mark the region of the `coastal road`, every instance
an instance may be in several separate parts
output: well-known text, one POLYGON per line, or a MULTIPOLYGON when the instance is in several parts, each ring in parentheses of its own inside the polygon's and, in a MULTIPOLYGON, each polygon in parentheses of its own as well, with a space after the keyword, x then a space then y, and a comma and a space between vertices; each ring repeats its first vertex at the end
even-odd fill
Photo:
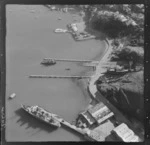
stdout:
POLYGON ((106 68, 104 68, 102 62, 108 62, 109 60, 109 56, 112 51, 111 41, 108 41, 108 43, 107 47, 106 52, 102 58, 101 59, 99 63, 96 68, 96 72, 95 73, 91 78, 89 86, 89 90, 93 98, 99 101, 99 102, 103 102, 115 115, 116 120, 120 123, 126 123, 129 127, 130 128, 143 140, 144 138, 143 134, 138 132, 137 130, 138 129, 133 126, 133 125, 120 111, 112 104, 103 96, 100 93, 97 89, 97 87, 95 83, 98 79, 99 77, 103 75, 103 74, 106 70, 106 68))

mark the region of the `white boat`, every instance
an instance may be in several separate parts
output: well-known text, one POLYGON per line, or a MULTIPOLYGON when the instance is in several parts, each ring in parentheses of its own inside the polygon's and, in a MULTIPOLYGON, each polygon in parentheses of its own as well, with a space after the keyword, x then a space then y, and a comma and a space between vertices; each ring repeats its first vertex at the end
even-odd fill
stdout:
POLYGON ((52 59, 48 59, 46 60, 44 59, 41 63, 41 64, 46 65, 52 65, 56 64, 56 61, 52 59))
POLYGON ((63 33, 67 32, 67 30, 58 28, 58 29, 55 30, 56 33, 60 32, 58 33, 63 32, 63 33))
POLYGON ((56 8, 57 7, 53 6, 52 5, 51 10, 55 10, 56 8))
POLYGON ((17 94, 13 93, 9 96, 9 99, 14 99, 12 98, 16 97, 16 95, 17 94))
POLYGON ((54 114, 50 112, 49 112, 41 107, 37 105, 35 106, 29 106, 21 104, 21 108, 32 116, 40 120, 41 121, 42 121, 48 124, 58 128, 59 127, 61 127, 61 125, 59 121, 57 120, 55 116, 57 115, 55 114, 54 114))

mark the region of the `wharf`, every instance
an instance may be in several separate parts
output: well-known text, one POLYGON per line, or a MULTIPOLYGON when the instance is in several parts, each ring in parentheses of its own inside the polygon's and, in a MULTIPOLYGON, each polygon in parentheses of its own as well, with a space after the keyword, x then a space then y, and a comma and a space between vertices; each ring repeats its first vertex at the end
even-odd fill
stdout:
POLYGON ((98 65, 99 61, 88 60, 84 60, 72 59, 62 59, 48 58, 44 58, 44 60, 49 60, 62 61, 75 62, 88 62, 97 63, 98 65))
POLYGON ((92 76, 64 76, 50 75, 30 75, 29 78, 77 78, 80 79, 89 78, 92 76))
POLYGON ((57 116, 54 116, 57 121, 58 121, 65 126, 66 126, 71 129, 83 135, 87 134, 86 133, 86 131, 82 129, 77 127, 74 125, 73 125, 66 121, 62 118, 56 115, 57 116))

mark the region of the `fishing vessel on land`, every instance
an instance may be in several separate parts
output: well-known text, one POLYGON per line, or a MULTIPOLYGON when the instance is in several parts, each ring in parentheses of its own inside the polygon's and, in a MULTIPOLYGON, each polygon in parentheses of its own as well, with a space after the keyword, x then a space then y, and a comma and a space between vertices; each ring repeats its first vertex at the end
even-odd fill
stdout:
POLYGON ((121 74, 125 74, 129 72, 129 70, 128 69, 118 70, 120 69, 110 68, 108 69, 107 70, 105 73, 114 75, 121 74))
POLYGON ((36 118, 46 123, 55 127, 61 127, 61 125, 59 121, 57 121, 57 119, 55 117, 56 115, 47 111, 41 107, 37 105, 35 106, 29 106, 23 105, 21 104, 22 109, 24 110, 31 115, 36 118))

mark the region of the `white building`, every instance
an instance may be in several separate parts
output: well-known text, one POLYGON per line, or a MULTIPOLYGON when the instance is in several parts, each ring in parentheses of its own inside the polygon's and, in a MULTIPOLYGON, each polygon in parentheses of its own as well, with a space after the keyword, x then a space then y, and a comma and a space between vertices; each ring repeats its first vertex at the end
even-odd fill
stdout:
POLYGON ((129 128, 128 127, 125 123, 123 123, 121 124, 114 129, 112 130, 112 134, 116 136, 114 137, 116 137, 120 140, 124 142, 139 142, 139 138, 136 134, 135 136, 135 133, 129 128))
POLYGON ((78 29, 76 25, 77 24, 71 24, 72 28, 75 32, 79 30, 78 29))
POLYGON ((102 103, 100 103, 95 106, 89 109, 88 111, 97 122, 99 124, 109 118, 113 116, 114 114, 115 113, 111 112, 109 108, 105 105, 102 103))

